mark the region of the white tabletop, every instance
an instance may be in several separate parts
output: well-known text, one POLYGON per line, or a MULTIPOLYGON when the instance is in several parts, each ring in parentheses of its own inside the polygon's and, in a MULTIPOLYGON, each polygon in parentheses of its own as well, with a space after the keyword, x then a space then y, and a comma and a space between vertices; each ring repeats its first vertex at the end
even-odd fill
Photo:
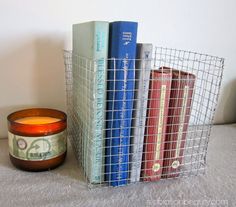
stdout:
POLYGON ((207 159, 207 170, 205 175, 194 177, 170 180, 164 180, 154 183, 144 183, 136 184, 124 187, 112 188, 103 188, 88 189, 83 177, 82 171, 79 168, 70 147, 67 158, 64 164, 55 170, 37 173, 33 173, 21 171, 12 166, 8 157, 7 139, 0 140, 0 207, 29 206, 58 206, 123 206, 169 206, 185 202, 186 206, 198 206, 197 204, 216 206, 216 204, 223 204, 217 206, 236 206, 236 145, 236 125, 219 125, 213 127, 208 150, 209 148, 207 159))

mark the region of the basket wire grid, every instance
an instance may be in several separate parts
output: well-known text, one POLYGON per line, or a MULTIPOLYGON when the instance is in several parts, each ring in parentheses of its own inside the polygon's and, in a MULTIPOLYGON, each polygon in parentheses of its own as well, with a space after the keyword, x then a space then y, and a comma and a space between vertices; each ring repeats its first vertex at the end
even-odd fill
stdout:
POLYGON ((94 60, 78 56, 71 51, 64 51, 67 98, 68 128, 68 135, 78 162, 90 187, 101 186, 112 186, 126 185, 137 182, 156 181, 162 179, 186 177, 205 173, 207 148, 220 89, 223 72, 224 62, 223 58, 181 50, 160 47, 156 47, 152 59, 126 60, 124 61, 141 61, 141 68, 134 65, 134 75, 127 80, 135 82, 131 91, 132 98, 119 100, 115 98, 115 93, 128 93, 128 89, 124 87, 119 91, 115 91, 115 85, 119 82, 113 73, 112 79, 107 75, 108 71, 117 71, 122 70, 126 76, 124 69, 117 67, 115 63, 119 59, 94 60), (168 67, 168 71, 172 74, 176 69, 179 74, 184 71, 186 75, 184 79, 185 83, 194 82, 191 89, 191 95, 187 96, 185 105, 188 112, 186 116, 181 118, 179 112, 183 111, 184 93, 179 76, 172 76, 172 85, 164 91, 169 95, 169 99, 161 97, 162 91, 156 84, 157 95, 155 99, 150 95, 154 88, 153 76, 147 77, 140 75, 139 81, 135 75, 138 71, 142 74, 147 63, 151 66, 148 71, 159 71, 159 76, 155 79, 159 84, 164 83, 166 77, 164 67, 168 67), (131 116, 126 120, 126 116, 116 117, 112 116, 108 117, 109 110, 107 106, 110 101, 113 106, 112 111, 117 110, 113 107, 119 101, 132 105, 131 116), (111 181, 112 173, 112 156, 119 160, 123 153, 128 153, 124 163, 120 162, 117 168, 117 177, 111 181), (111 130, 125 130, 129 126, 128 134, 116 137, 112 134, 111 130), (121 124, 117 127, 107 127, 108 122, 112 123, 115 119, 121 124), (174 78, 177 83, 175 96, 171 95, 174 78), (173 154, 178 152, 179 156, 174 163, 178 165, 173 167, 173 154), (149 82, 149 87, 136 88, 137 81, 143 86, 149 82), (117 146, 111 145, 111 140, 118 138, 119 142, 117 146), (163 109, 162 100, 167 100, 167 109, 163 109), (104 101, 96 93, 105 92, 104 101), (106 68, 98 68, 102 60, 106 68), (113 88, 107 88, 110 80, 113 84, 113 88), (114 67, 109 68, 109 61, 114 63, 114 67), (108 99, 108 93, 113 93, 112 99, 108 99), (175 108, 176 112, 170 113, 171 107, 175 108), (149 94, 140 97, 136 93, 149 94), (143 121, 135 124, 136 119, 143 121), (126 152, 122 151, 122 147, 126 147, 126 152), (160 126, 160 116, 163 122, 160 126), (118 151, 111 153, 117 147, 118 151), (126 167, 119 166, 126 163, 126 167), (159 128, 156 123, 159 119, 159 128), (156 169, 149 167, 155 165, 156 169), (160 131, 160 127, 166 128, 160 131), (159 136, 159 140, 153 138, 159 136), (150 108, 155 105, 156 109, 150 108), (160 155, 156 156, 158 151, 160 155), (158 157, 159 161, 155 162, 158 157), (180 127, 182 131, 180 135, 180 127), (101 163, 94 167, 97 163, 101 163))

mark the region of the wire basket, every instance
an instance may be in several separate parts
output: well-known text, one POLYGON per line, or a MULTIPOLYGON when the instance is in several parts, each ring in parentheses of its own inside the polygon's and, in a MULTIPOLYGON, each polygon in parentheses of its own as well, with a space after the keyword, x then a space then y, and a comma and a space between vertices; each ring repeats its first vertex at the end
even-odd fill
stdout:
POLYGON ((116 59, 94 60, 80 57, 70 51, 64 51, 67 97, 68 133, 76 158, 83 169, 84 175, 90 187, 99 186, 119 186, 137 182, 152 182, 162 179, 186 177, 205 173, 207 148, 220 89, 223 72, 224 58, 180 50, 156 47, 151 59, 121 60, 116 59), (119 60, 128 65, 132 62, 133 68, 126 69, 119 67, 119 60), (128 75, 128 70, 134 71, 128 75))

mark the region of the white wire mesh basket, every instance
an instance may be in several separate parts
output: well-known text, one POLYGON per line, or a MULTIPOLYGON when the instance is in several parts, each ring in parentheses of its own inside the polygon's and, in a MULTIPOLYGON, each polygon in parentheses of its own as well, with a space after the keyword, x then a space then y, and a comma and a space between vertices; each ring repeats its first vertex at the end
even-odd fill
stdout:
POLYGON ((119 186, 137 182, 147 182, 170 178, 177 178, 201 174, 205 172, 207 148, 216 107, 223 73, 224 59, 218 57, 186 51, 173 49, 156 47, 151 59, 139 59, 131 60, 105 59, 93 60, 77 56, 70 51, 64 51, 67 97, 68 129, 68 135, 77 159, 83 170, 86 179, 90 187, 99 186, 119 186), (127 69, 118 66, 120 62, 133 66, 127 69))

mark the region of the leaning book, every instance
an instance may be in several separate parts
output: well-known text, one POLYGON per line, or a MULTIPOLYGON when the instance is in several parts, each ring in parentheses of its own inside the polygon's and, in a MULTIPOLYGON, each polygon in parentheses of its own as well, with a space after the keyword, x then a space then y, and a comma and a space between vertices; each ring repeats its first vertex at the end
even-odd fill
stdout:
POLYGON ((177 70, 166 67, 162 67, 161 70, 172 73, 172 78, 170 100, 168 114, 165 148, 163 166, 163 170, 162 177, 165 178, 175 177, 179 176, 183 163, 183 159, 186 139, 191 111, 191 105, 193 98, 194 88, 196 76, 194 74, 186 72, 181 70, 177 70))

